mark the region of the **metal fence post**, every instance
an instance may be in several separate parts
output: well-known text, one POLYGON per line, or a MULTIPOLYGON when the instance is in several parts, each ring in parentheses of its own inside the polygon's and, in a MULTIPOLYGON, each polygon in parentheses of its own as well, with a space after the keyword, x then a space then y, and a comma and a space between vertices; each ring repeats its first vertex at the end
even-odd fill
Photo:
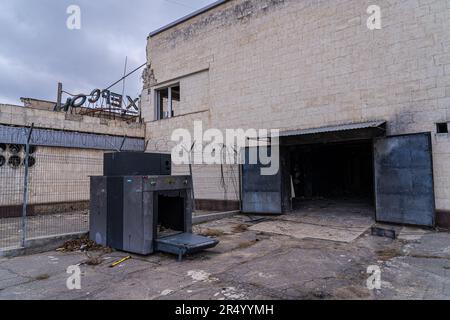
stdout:
POLYGON ((194 141, 189 152, 189 169, 191 180, 192 197, 193 205, 193 210, 195 213, 196 209, 196 205, 194 185, 193 178, 192 159, 192 155, 196 142, 194 141))
POLYGON ((24 186, 23 197, 22 220, 22 247, 25 247, 26 240, 27 234, 27 215, 28 193, 28 184, 29 162, 29 158, 30 146, 31 138, 34 126, 33 122, 28 132, 27 140, 26 145, 25 159, 24 186))

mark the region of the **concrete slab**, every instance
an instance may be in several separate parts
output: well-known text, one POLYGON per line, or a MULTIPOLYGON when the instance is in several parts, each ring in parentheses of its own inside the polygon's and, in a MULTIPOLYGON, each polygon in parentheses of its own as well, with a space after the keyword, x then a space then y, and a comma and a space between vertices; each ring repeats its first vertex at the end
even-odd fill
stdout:
POLYGON ((362 212, 358 210, 351 211, 339 210, 341 208, 336 208, 336 210, 314 211, 302 211, 300 210, 290 214, 278 217, 277 220, 282 220, 309 224, 336 228, 353 229, 359 230, 368 228, 368 226, 372 226, 375 222, 374 214, 370 213, 362 212))
POLYGON ((329 227, 325 225, 310 224, 304 223, 299 223, 291 221, 282 221, 273 221, 261 223, 251 227, 250 230, 269 233, 278 234, 289 236, 299 239, 305 239, 309 238, 349 243, 354 241, 369 229, 372 224, 368 223, 365 227, 360 226, 356 228, 345 228, 345 225, 334 225, 329 227))
POLYGON ((303 239, 310 238, 349 243, 355 240, 367 231, 371 226, 375 224, 373 208, 365 204, 355 203, 319 202, 310 203, 290 214, 272 218, 272 221, 263 222, 251 227, 250 230, 290 236, 299 239, 303 239))
POLYGON ((27 282, 31 280, 30 279, 26 277, 20 276, 15 273, 11 271, 6 269, 0 268, 0 291, 1 289, 6 288, 19 285, 27 282))
POLYGON ((422 239, 424 235, 425 235, 431 232, 430 231, 425 229, 409 227, 403 227, 400 232, 398 236, 399 241, 400 240, 413 241, 418 241, 422 239))
POLYGON ((421 237, 420 241, 414 241, 405 245, 403 250, 404 250, 405 255, 415 257, 439 258, 442 259, 450 259, 450 233, 446 232, 431 232, 426 234, 421 237))

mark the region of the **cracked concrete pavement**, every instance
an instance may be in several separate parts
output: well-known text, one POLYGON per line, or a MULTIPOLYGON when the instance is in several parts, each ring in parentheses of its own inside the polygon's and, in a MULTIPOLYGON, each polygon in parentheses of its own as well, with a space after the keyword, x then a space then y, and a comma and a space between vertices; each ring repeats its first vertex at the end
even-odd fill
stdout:
POLYGON ((249 228, 258 223, 245 216, 238 216, 196 226, 197 232, 217 236, 221 241, 219 247, 189 257, 179 264, 173 256, 157 254, 146 257, 136 256, 115 268, 109 268, 110 263, 128 255, 122 252, 103 254, 103 262, 96 266, 81 265, 81 290, 67 290, 66 281, 69 276, 66 272, 67 266, 81 264, 87 260, 86 254, 81 252, 63 253, 57 251, 8 259, 0 259, 0 299, 164 299, 234 300, 241 299, 450 299, 450 232, 419 231, 411 238, 394 240, 372 236, 369 231, 350 243, 313 239, 303 239, 282 235, 253 231, 249 228), (373 291, 368 289, 366 283, 369 276, 366 269, 373 264, 381 268, 382 289, 373 291))

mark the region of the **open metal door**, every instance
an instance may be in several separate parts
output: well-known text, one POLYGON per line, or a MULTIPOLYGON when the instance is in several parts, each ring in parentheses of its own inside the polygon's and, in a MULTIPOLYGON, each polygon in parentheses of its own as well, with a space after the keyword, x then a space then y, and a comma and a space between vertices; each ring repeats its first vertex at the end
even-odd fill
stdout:
POLYGON ((433 171, 431 133, 417 134, 387 137, 375 140, 374 149, 375 179, 377 221, 383 222, 433 227, 435 223, 435 205, 433 171))
MULTIPOLYGON (((259 160, 259 151, 258 154, 258 164, 250 164, 249 161, 250 157, 249 156, 250 150, 254 151, 258 149, 254 148, 246 148, 245 153, 245 162, 242 167, 242 212, 245 213, 272 214, 282 214, 282 182, 281 171, 280 169, 276 175, 261 175, 261 169, 269 166, 262 165, 259 160)), ((270 147, 268 152, 270 155, 270 147)))

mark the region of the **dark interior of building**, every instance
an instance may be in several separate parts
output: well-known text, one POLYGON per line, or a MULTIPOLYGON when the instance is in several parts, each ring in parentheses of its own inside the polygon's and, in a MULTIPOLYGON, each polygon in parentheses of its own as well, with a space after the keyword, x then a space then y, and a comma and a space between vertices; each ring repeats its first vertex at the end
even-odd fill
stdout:
POLYGON ((373 149, 371 140, 363 141, 339 143, 291 146, 289 150, 290 160, 290 173, 292 177, 294 196, 294 207, 303 201, 323 199, 362 201, 369 203, 373 203, 374 197, 374 180, 373 157, 373 149))

